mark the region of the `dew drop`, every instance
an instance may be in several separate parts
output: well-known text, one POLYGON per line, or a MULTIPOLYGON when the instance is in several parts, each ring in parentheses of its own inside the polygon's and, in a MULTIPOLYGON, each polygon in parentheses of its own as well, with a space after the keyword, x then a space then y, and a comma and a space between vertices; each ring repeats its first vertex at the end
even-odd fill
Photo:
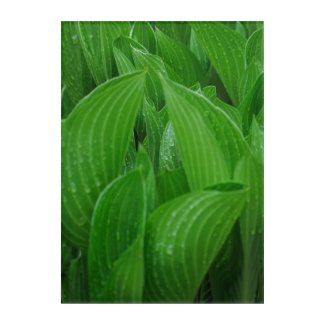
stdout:
POLYGON ((172 245, 168 245, 167 248, 166 252, 168 256, 169 255, 172 255, 173 247, 172 245))

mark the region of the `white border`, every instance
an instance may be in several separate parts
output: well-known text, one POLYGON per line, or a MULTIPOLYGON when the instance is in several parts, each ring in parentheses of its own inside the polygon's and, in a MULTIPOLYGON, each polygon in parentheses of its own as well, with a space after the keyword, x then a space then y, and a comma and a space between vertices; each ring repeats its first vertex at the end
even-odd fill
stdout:
POLYGON ((1 11, 1 124, 0 128, 1 150, 1 270, 1 324, 90 324, 94 323, 129 324, 189 324, 219 323, 230 324, 314 324, 325 323, 322 311, 324 300, 324 210, 323 206, 324 194, 324 102, 322 96, 324 92, 324 26, 320 1, 228 1, 198 1, 189 6, 189 1, 133 1, 128 4, 123 1, 80 1, 66 2, 24 1, 6 2, 1 11), (265 26, 265 213, 265 281, 265 305, 60 305, 60 298, 60 108, 60 20, 265 20, 265 26))

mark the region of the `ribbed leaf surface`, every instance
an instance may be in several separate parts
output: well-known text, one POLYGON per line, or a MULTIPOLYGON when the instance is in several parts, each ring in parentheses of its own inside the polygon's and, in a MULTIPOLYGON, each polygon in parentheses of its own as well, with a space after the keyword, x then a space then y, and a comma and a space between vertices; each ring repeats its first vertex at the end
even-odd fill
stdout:
POLYGON ((92 298, 96 300, 107 301, 115 301, 133 299, 133 294, 137 299, 141 299, 142 283, 137 283, 138 277, 138 272, 143 274, 143 262, 142 258, 143 238, 143 230, 146 213, 146 197, 141 174, 139 170, 135 170, 120 178, 111 183, 100 196, 95 208, 92 223, 89 246, 89 265, 91 292, 92 298), (141 263, 135 263, 140 257, 141 263), (115 290, 109 290, 113 286, 115 290))
POLYGON ((153 212, 147 223, 145 252, 147 269, 146 276, 145 299, 152 302, 192 302, 200 285, 214 258, 222 246, 239 214, 245 201, 246 195, 246 190, 238 190, 229 192, 209 191, 186 194, 166 203, 153 212))
POLYGON ((183 44, 169 37, 157 29, 156 33, 158 48, 158 53, 166 63, 170 65, 174 70, 181 78, 184 85, 189 86, 193 84, 197 81, 202 82, 204 74, 204 72, 199 62, 193 53, 183 44))
POLYGON ((110 181, 119 175, 129 144, 136 116, 143 98, 143 90, 145 79, 145 73, 139 72, 123 76, 106 83, 99 87, 87 97, 81 101, 67 119, 62 122, 62 218, 63 230, 67 233, 67 237, 77 246, 85 247, 88 241, 90 220, 95 203, 100 193, 110 181))
POLYGON ((244 140, 240 131, 233 121, 219 108, 215 106, 203 96, 191 91, 184 87, 168 80, 164 80, 164 88, 168 109, 168 113, 175 129, 177 144, 180 151, 182 161, 191 189, 202 189, 210 185, 220 182, 226 181, 230 179, 232 170, 242 155, 247 149, 247 145, 244 140))
POLYGON ((61 60, 62 80, 67 90, 69 97, 74 105, 86 95, 94 88, 94 83, 86 62, 84 56, 77 31, 77 22, 62 22, 61 35, 61 60))
POLYGON ((78 22, 78 30, 82 48, 89 68, 97 85, 102 83, 114 76, 116 67, 115 65, 113 53, 113 41, 121 35, 128 35, 130 28, 129 22, 78 22))
POLYGON ((212 64, 218 73, 234 105, 239 104, 238 87, 238 82, 241 78, 245 67, 245 39, 240 34, 221 23, 214 22, 212 23, 190 23, 195 32, 198 39, 205 51, 212 64))

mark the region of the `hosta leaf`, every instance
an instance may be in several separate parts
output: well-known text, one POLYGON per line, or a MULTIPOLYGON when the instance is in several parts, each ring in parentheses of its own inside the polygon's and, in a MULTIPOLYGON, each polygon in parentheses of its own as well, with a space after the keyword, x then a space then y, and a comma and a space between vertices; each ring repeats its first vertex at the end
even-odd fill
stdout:
POLYGON ((209 277, 211 285, 211 289, 213 298, 213 302, 218 302, 229 303, 238 302, 240 298, 238 287, 238 280, 241 270, 242 257, 241 240, 238 219, 222 248, 214 260, 209 271, 209 277))
POLYGON ((229 118, 240 128, 241 128, 241 118, 239 109, 233 106, 226 103, 220 99, 216 96, 216 90, 215 86, 207 86, 202 89, 203 94, 215 105, 225 112, 229 118))
POLYGON ((160 174, 156 178, 158 198, 158 204, 160 205, 176 197, 186 193, 190 192, 190 190, 187 179, 185 174, 184 169, 180 168, 179 169, 167 170, 160 174))
POLYGON ((263 132, 264 128, 264 104, 259 112, 256 116, 256 121, 258 122, 259 126, 263 132))
POLYGON ((199 62, 193 53, 183 44, 169 37, 163 33, 159 30, 157 30, 156 33, 158 48, 158 53, 166 63, 170 65, 174 70, 176 74, 180 76, 184 85, 189 86, 193 84, 198 81, 202 81, 204 73, 199 62))
POLYGON ((150 159, 148 154, 144 147, 145 146, 140 145, 137 153, 136 162, 136 168, 140 170, 142 177, 144 180, 144 186, 146 198, 146 214, 148 215, 152 212, 156 205, 157 198, 156 187, 155 176, 153 166, 150 159))
POLYGON ((115 74, 116 67, 113 54, 113 41, 121 35, 128 35, 130 30, 130 26, 128 22, 78 22, 78 30, 82 48, 89 68, 97 85, 98 85, 116 75, 115 74))
POLYGON ((252 88, 255 85, 256 81, 263 71, 262 70, 262 66, 259 61, 258 62, 254 56, 244 73, 241 80, 239 84, 239 92, 240 100, 242 101, 252 88))
POLYGON ((240 34, 221 23, 215 22, 206 23, 190 23, 197 36, 198 40, 204 49, 212 64, 218 73, 234 105, 239 104, 238 87, 238 82, 242 76, 245 66, 244 54, 245 48, 245 39, 240 34))
POLYGON ((131 33, 131 37, 138 41, 140 43, 151 53, 155 54, 156 52, 156 39, 154 31, 149 22, 135 22, 132 28, 131 33))
POLYGON ((239 107, 241 113, 242 119, 242 127, 244 135, 247 135, 254 115, 257 115, 264 104, 264 74, 261 74, 256 81, 254 85, 245 97, 239 107))
POLYGON ((163 133, 161 140, 160 147, 159 162, 159 166, 160 170, 172 170, 181 167, 181 161, 179 155, 179 153, 176 146, 176 140, 173 125, 169 122, 168 122, 163 133))
POLYGON ((245 21, 240 23, 244 26, 247 31, 247 36, 250 37, 253 33, 259 29, 263 28, 264 24, 263 21, 245 21))
POLYGON ((74 107, 74 105, 71 100, 67 91, 66 87, 64 86, 61 91, 61 119, 63 119, 67 117, 73 109, 74 107))
POLYGON ((122 74, 130 73, 136 70, 133 64, 124 53, 117 48, 115 47, 113 47, 114 57, 116 62, 117 68, 119 75, 124 75, 122 74))
POLYGON ((238 163, 235 173, 235 179, 249 186, 250 190, 245 207, 240 218, 240 227, 243 250, 243 262, 241 280, 240 284, 241 300, 244 302, 255 302, 256 292, 258 284, 258 280, 260 267, 260 263, 263 253, 262 247, 263 241, 263 168, 257 163, 253 157, 248 156, 238 163))
POLYGON ((61 132, 62 142, 62 218, 63 230, 67 233, 67 237, 77 246, 86 247, 89 233, 89 225, 93 209, 98 196, 108 183, 118 176, 121 170, 126 153, 129 146, 132 131, 137 113, 143 98, 143 89, 145 78, 145 72, 139 72, 114 79, 95 89, 92 93, 79 103, 67 119, 62 122, 61 132))
POLYGON ((134 277, 140 267, 143 277, 143 264, 141 251, 143 242, 143 230, 146 213, 146 200, 142 177, 139 170, 134 170, 111 183, 102 193, 97 202, 93 215, 89 246, 89 266, 91 295, 94 300, 109 301, 117 301, 132 298, 133 294, 138 297, 140 291, 142 291, 142 284, 136 282, 134 277), (116 292, 108 289, 117 284, 118 278, 124 278, 125 283, 122 287, 116 288, 116 292), (127 288, 123 286, 129 284, 133 284, 127 288), (136 262, 140 259, 141 263, 136 262))
POLYGON ((71 262, 68 275, 68 284, 69 288, 68 301, 73 303, 77 303, 86 302, 89 300, 88 289, 88 278, 87 263, 86 256, 80 255, 71 262))
POLYGON ((157 172, 159 167, 159 159, 160 143, 161 139, 164 129, 163 124, 158 113, 153 105, 152 105, 146 100, 143 107, 144 119, 146 127, 146 131, 148 144, 148 150, 155 172, 157 172))
POLYGON ((200 63, 204 71, 207 71, 209 67, 209 61, 202 47, 198 41, 195 33, 193 29, 191 32, 190 45, 190 49, 196 57, 200 63))
POLYGON ((136 162, 136 150, 134 144, 135 143, 131 143, 127 151, 124 162, 122 170, 122 174, 125 174, 131 170, 134 169, 136 162))
POLYGON ((251 128, 249 138, 250 147, 253 154, 258 163, 259 163, 263 165, 264 163, 264 132, 260 128, 257 121, 256 120, 254 116, 251 126, 251 128))
POLYGON ((133 49, 136 49, 145 53, 148 53, 148 50, 141 44, 135 40, 129 37, 123 36, 122 36, 118 38, 113 42, 113 47, 121 51, 130 62, 134 65, 133 53, 133 49))
POLYGON ((214 105, 203 96, 191 91, 184 87, 169 80, 164 80, 163 84, 168 108, 168 113, 175 129, 176 138, 182 161, 191 189, 201 189, 210 185, 228 180, 235 165, 246 151, 247 146, 239 129, 235 124, 221 109, 214 105))
POLYGON ((241 210, 246 198, 246 190, 232 190, 223 192, 213 190, 186 194, 164 204, 154 211, 147 222, 145 251, 146 261, 146 276, 145 299, 152 302, 192 302, 200 285, 214 258, 220 250, 241 210))
POLYGON ((264 63, 264 30, 263 28, 254 32, 250 37, 247 42, 245 51, 246 63, 248 65, 249 65, 255 56, 256 60, 262 64, 264 63))
POLYGON ((62 80, 67 90, 70 99, 71 99, 73 106, 94 88, 93 80, 84 57, 77 31, 77 22, 61 22, 61 60, 62 80))
POLYGON ((164 98, 161 84, 160 80, 159 75, 167 76, 166 68, 163 62, 160 57, 141 51, 137 49, 133 48, 133 54, 135 65, 138 69, 142 69, 147 68, 148 72, 146 84, 146 94, 154 103, 156 109, 162 108, 164 104, 164 98))
POLYGON ((156 21, 155 26, 165 34, 174 39, 183 43, 187 46, 189 44, 191 31, 190 25, 186 22, 182 22, 178 21, 179 22, 157 22, 156 21))

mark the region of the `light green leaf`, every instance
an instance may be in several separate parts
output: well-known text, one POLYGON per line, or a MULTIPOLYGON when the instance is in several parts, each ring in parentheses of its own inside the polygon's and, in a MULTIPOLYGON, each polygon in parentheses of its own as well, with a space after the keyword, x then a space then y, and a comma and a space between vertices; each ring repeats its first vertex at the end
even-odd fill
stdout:
POLYGON ((240 112, 242 117, 242 127, 244 135, 247 135, 254 115, 257 115, 264 104, 264 74, 261 74, 256 81, 254 85, 245 97, 241 103, 239 107, 240 112))
POLYGON ((264 162, 264 132, 260 128, 257 121, 256 120, 254 116, 251 126, 251 128, 249 138, 250 147, 253 154, 258 163, 262 164, 263 166, 264 162))
POLYGON ((63 230, 74 245, 81 247, 86 247, 88 241, 90 221, 93 209, 98 196, 108 183, 120 174, 125 156, 129 145, 136 116, 143 99, 143 90, 145 79, 145 72, 139 72, 114 79, 97 88, 88 96, 81 101, 66 120, 62 122, 61 132, 62 144, 62 181, 62 218, 63 230))
POLYGON ((262 247, 263 243, 263 168, 257 163, 253 157, 248 156, 240 161, 235 172, 235 179, 247 185, 250 189, 246 204, 244 208, 239 221, 242 241, 243 253, 243 265, 240 285, 241 301, 246 302, 255 302, 256 292, 258 284, 258 280, 260 267, 260 261, 263 255, 262 247))
POLYGON ((144 185, 146 196, 146 214, 149 215, 153 211, 156 206, 157 201, 156 184, 154 170, 149 156, 147 152, 144 147, 145 146, 140 145, 137 153, 136 162, 136 168, 140 170, 142 177, 144 181, 144 185))
POLYGON ((178 169, 170 170, 166 170, 160 174, 156 178, 158 198, 158 204, 160 205, 183 194, 190 192, 190 190, 187 179, 185 174, 184 169, 180 168, 178 169))
POLYGON ((245 21, 241 23, 245 28, 247 31, 247 37, 249 37, 256 31, 264 27, 264 22, 262 21, 245 21))
POLYGON ((190 40, 191 29, 189 24, 187 22, 183 22, 179 21, 175 22, 160 21, 155 23, 155 26, 165 34, 172 38, 185 44, 186 45, 188 45, 190 40))
POLYGON ((245 39, 240 34, 221 23, 215 22, 209 22, 205 23, 190 23, 197 36, 198 41, 200 42, 212 64, 218 73, 234 105, 239 104, 238 86, 238 82, 241 78, 244 71, 245 65, 244 55, 245 53, 245 39))
POLYGON ((159 159, 159 167, 161 171, 164 170, 172 170, 181 167, 181 161, 179 155, 179 153, 176 146, 176 140, 174 130, 172 125, 171 122, 168 122, 165 128, 161 139, 159 159))
POLYGON ((254 57, 255 57, 257 61, 261 63, 263 66, 264 62, 264 30, 263 28, 254 32, 250 37, 247 42, 245 51, 246 63, 248 65, 250 64, 254 57))
POLYGON ((189 86, 193 85, 194 83, 198 81, 202 82, 204 74, 199 62, 193 53, 183 44, 169 37, 163 33, 159 30, 157 30, 156 33, 158 48, 158 53, 166 63, 170 65, 178 76, 180 76, 184 85, 189 86))
MULTIPOLYGON (((61 59, 62 81, 65 86, 73 106, 77 103, 94 88, 94 83, 90 72, 87 66, 82 49, 80 45, 80 40, 77 31, 77 22, 61 22, 61 59)), ((64 114, 65 118, 71 110, 68 110, 68 113, 64 114)))
POLYGON ((154 31, 149 22, 135 22, 131 30, 131 38, 135 39, 136 40, 140 43, 151 53, 155 54, 156 52, 157 43, 154 31))
POLYGON ((203 94, 215 105, 226 113, 229 118, 240 128, 241 128, 241 119, 240 112, 238 108, 228 104, 223 101, 217 97, 216 90, 215 86, 207 86, 202 89, 203 94))
POLYGON ((156 109, 161 109, 164 105, 164 98, 161 84, 160 80, 159 75, 167 76, 166 68, 163 62, 160 57, 141 51, 137 49, 133 48, 133 56, 135 65, 138 69, 142 69, 147 68, 148 70, 148 74, 146 84, 146 94, 154 103, 156 109))
POLYGON ((155 172, 157 172, 159 167, 159 159, 160 143, 161 139, 164 129, 163 124, 158 113, 153 105, 151 105, 146 99, 143 107, 144 119, 146 127, 146 131, 148 144, 148 150, 155 172))
POLYGON ((92 299, 103 301, 123 301, 127 302, 132 299, 141 299, 143 286, 138 277, 141 273, 143 278, 143 230, 146 214, 146 198, 141 174, 139 170, 134 170, 112 182, 102 193, 98 200, 93 214, 89 245, 89 272, 90 286, 92 299), (116 287, 117 283, 121 286, 116 287))
POLYGON ((136 70, 133 64, 122 51, 115 47, 113 47, 114 57, 116 62, 117 68, 119 75, 130 73, 136 70))
POLYGON ((210 63, 202 47, 199 42, 198 43, 197 37, 193 29, 192 29, 191 33, 190 44, 190 49, 196 57, 200 63, 204 71, 207 71, 209 68, 210 63))
POLYGON ((263 71, 261 63, 254 57, 251 61, 244 73, 241 80, 239 84, 239 92, 240 100, 242 101, 249 92, 252 89, 256 82, 259 76, 260 76, 263 71))
POLYGON ((145 251, 146 263, 145 299, 151 302, 192 302, 202 281, 210 266, 229 234, 242 208, 246 198, 246 190, 219 191, 213 190, 186 194, 164 204, 154 211, 147 222, 145 251))
POLYGON ((168 113, 175 129, 176 138, 182 161, 191 189, 200 189, 213 184, 226 181, 230 179, 233 169, 243 154, 248 149, 240 130, 235 124, 221 109, 214 105, 203 96, 196 93, 169 80, 164 80, 163 84, 167 103, 168 113))
POLYGON ((116 67, 113 52, 113 41, 121 35, 128 35, 130 30, 130 26, 128 22, 78 22, 78 30, 82 48, 89 68, 97 85, 102 83, 116 75, 116 67))

